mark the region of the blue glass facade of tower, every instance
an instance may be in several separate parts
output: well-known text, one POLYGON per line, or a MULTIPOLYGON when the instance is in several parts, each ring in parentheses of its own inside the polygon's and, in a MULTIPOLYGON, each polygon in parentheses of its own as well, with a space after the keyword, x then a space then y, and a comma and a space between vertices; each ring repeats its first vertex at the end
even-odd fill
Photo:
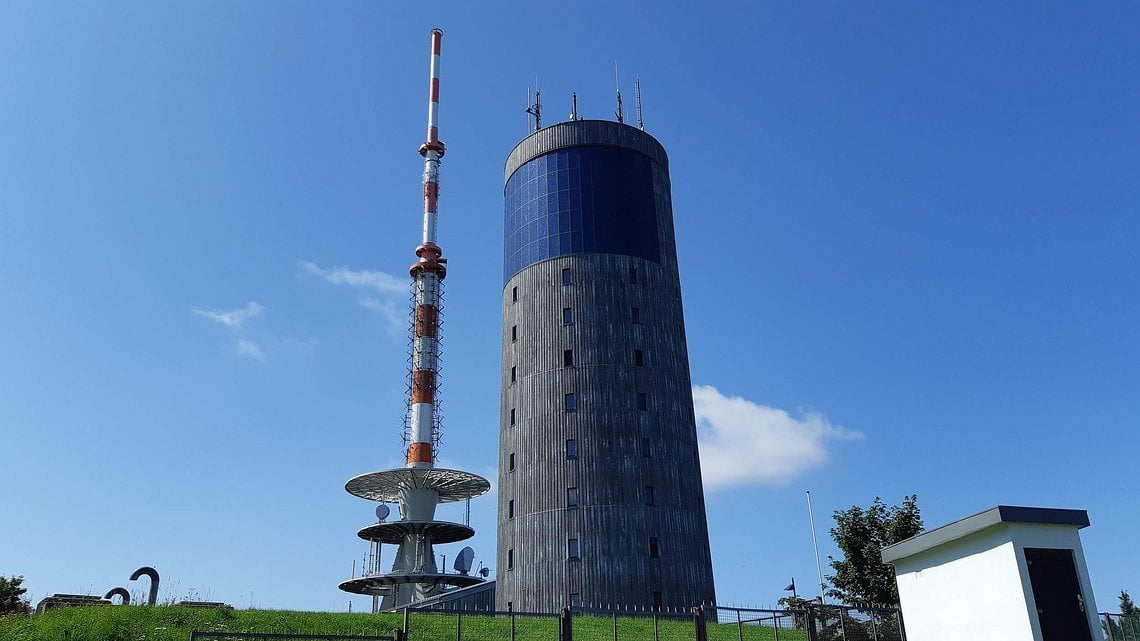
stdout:
POLYGON ((660 263, 660 257, 651 160, 641 153, 623 148, 597 146, 572 148, 546 153, 526 163, 511 176, 505 187, 505 246, 504 281, 531 264, 557 256, 585 252, 622 254, 660 263))

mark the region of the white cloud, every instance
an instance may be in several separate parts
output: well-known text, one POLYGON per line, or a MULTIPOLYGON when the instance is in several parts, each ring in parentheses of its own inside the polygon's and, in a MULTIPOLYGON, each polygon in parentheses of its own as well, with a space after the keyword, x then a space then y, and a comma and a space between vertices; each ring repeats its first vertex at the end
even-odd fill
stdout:
POLYGON ((693 386, 693 394, 704 483, 707 490, 754 484, 779 485, 826 463, 829 457, 829 446, 837 441, 848 441, 862 438, 862 434, 830 423, 826 417, 814 411, 805 412, 801 417, 794 417, 784 410, 760 405, 739 396, 724 396, 713 386, 693 386))
POLYGON ((387 322, 389 333, 396 333, 408 327, 410 322, 407 316, 407 311, 403 309, 393 301, 383 301, 373 297, 363 297, 360 301, 361 305, 380 316, 387 322))
POLYGON ((310 261, 301 261, 300 265, 306 273, 318 276, 330 283, 340 285, 347 285, 360 288, 372 289, 384 294, 407 294, 409 286, 407 280, 397 278, 384 272, 362 270, 358 271, 348 269, 343 267, 323 268, 310 261))
POLYGON ((236 352, 240 355, 248 357, 260 362, 266 362, 266 356, 264 352, 258 345, 251 341, 246 339, 239 339, 235 345, 236 352))
POLYGON ((255 301, 250 301, 242 308, 227 311, 217 310, 209 310, 197 308, 192 308, 193 312, 198 315, 207 318, 224 326, 232 330, 240 330, 246 321, 259 317, 264 308, 255 301))
POLYGON ((359 300, 360 304, 385 320, 390 333, 395 334, 408 327, 407 309, 408 281, 393 276, 384 272, 363 270, 357 271, 341 267, 323 268, 310 261, 300 261, 301 268, 306 273, 320 277, 331 284, 348 286, 372 292, 374 294, 362 296, 359 300))

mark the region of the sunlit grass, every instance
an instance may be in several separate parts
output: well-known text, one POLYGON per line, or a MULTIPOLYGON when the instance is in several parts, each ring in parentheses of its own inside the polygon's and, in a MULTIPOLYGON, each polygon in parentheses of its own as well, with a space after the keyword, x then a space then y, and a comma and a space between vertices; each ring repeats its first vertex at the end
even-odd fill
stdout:
MULTIPOLYGON (((272 610, 244 610, 130 606, 90 606, 54 609, 42 615, 0 618, 0 641, 187 641, 192 630, 289 634, 389 635, 403 624, 402 614, 337 613, 272 610)), ((510 641, 512 637, 511 617, 499 615, 414 612, 410 614, 409 641, 510 641)), ((652 616, 620 616, 617 621, 617 641, 695 641, 694 625, 691 618, 661 617, 655 628, 652 616)), ((518 616, 514 617, 514 641, 558 641, 559 620, 556 616, 518 616)), ((769 626, 708 623, 708 641, 776 641, 776 632, 769 626)), ((614 622, 611 616, 580 616, 573 617, 573 637, 575 641, 614 641, 614 622)), ((807 638, 803 631, 780 629, 779 641, 802 641, 807 638)))

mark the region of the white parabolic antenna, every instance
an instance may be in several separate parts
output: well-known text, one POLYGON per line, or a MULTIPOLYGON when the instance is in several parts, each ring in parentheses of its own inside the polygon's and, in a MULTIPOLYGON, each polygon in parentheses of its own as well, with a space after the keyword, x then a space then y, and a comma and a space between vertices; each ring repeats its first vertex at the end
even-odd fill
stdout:
POLYGON ((379 521, 383 521, 389 516, 390 512, 390 508, 385 504, 380 504, 375 508, 375 513, 379 521))
POLYGON ((472 566, 474 555, 474 550, 469 546, 463 548, 458 555, 453 566, 455 570, 464 575, 468 574, 472 566))

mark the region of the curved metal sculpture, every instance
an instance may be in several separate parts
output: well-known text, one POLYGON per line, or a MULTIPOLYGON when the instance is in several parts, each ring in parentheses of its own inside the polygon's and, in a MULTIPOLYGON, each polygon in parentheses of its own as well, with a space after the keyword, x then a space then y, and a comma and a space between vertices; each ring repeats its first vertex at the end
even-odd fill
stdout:
POLYGON ((113 596, 118 595, 122 597, 121 605, 129 605, 131 598, 129 591, 123 587, 115 587, 108 591, 103 598, 109 601, 113 596))
POLYGON ((156 604, 158 595, 159 585, 159 574, 153 567, 147 566, 143 566, 134 571, 129 579, 133 581, 138 579, 144 575, 150 577, 150 586, 147 604, 152 606, 156 604))

